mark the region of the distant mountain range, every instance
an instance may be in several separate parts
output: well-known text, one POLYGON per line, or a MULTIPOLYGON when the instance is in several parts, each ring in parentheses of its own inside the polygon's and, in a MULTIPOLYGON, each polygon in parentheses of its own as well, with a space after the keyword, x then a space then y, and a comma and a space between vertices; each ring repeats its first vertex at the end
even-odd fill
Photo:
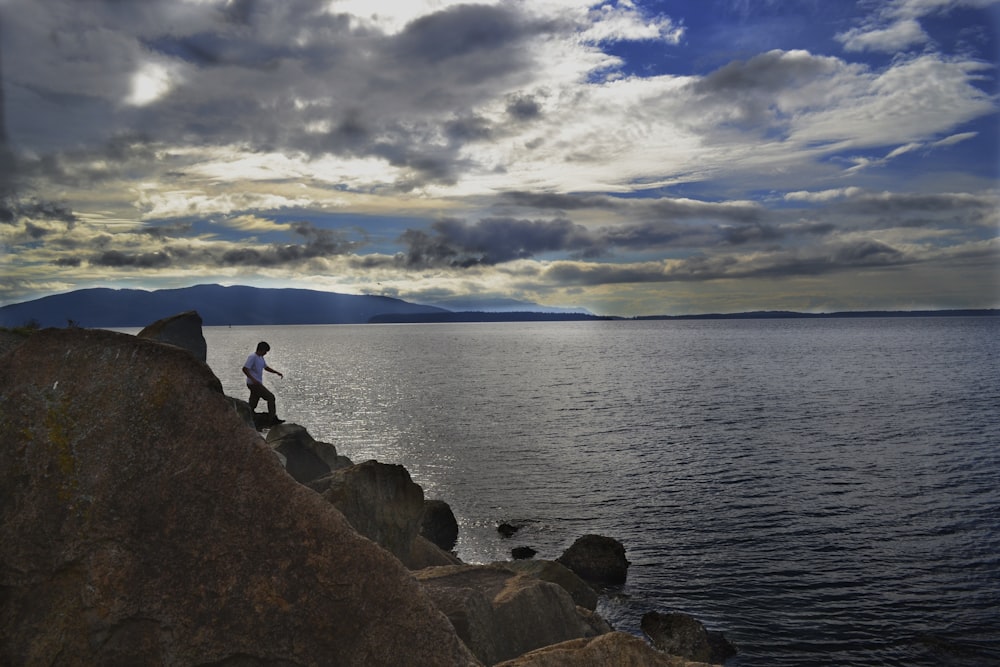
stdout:
MULTIPOLYGON (((244 286, 200 285, 186 288, 149 291, 133 289, 85 289, 0 307, 0 326, 17 327, 31 324, 43 327, 64 327, 71 324, 91 328, 120 328, 143 327, 165 317, 196 309, 206 326, 254 325, 473 322, 602 320, 625 318, 595 316, 587 312, 548 308, 527 302, 465 301, 453 303, 467 308, 457 312, 436 306, 416 304, 385 296, 349 295, 312 290, 284 288, 259 288, 244 286)), ((1000 316, 998 309, 915 311, 875 311, 814 314, 783 311, 760 311, 744 313, 638 317, 633 319, 766 319, 789 318, 973 316, 1000 316)))
POLYGON ((88 328, 118 328, 143 327, 165 317, 196 309, 206 326, 285 324, 349 324, 366 323, 374 317, 383 314, 406 315, 422 315, 448 312, 440 308, 415 304, 389 297, 347 295, 313 290, 260 288, 241 286, 199 285, 186 288, 149 291, 132 289, 112 289, 104 288, 84 289, 6 306, 0 308, 0 326, 13 327, 34 323, 42 327, 66 327, 69 323, 88 328))

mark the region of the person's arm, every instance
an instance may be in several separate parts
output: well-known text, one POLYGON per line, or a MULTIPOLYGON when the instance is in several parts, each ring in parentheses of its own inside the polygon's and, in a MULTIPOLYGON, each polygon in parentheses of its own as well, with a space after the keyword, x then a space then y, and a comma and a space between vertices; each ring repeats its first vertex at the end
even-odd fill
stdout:
POLYGON ((259 384, 257 380, 252 376, 250 371, 248 367, 244 366, 242 370, 244 374, 249 380, 252 384, 259 384))
POLYGON ((265 370, 274 374, 278 375, 278 376, 283 378, 283 374, 280 372, 275 370, 270 367, 265 365, 264 371, 265 370))

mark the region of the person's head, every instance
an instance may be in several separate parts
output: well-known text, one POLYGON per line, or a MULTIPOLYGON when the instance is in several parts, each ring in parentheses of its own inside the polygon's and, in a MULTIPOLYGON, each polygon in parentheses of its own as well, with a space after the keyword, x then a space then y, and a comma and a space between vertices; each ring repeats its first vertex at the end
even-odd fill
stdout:
POLYGON ((271 349, 268 343, 262 341, 257 344, 256 352, 259 356, 263 356, 271 349))

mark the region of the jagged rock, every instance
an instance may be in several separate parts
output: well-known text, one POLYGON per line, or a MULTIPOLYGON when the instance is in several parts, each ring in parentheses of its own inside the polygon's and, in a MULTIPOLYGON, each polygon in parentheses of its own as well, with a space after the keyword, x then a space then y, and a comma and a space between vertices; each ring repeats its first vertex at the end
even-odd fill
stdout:
POLYGON ((622 632, 613 632, 592 638, 572 640, 538 649, 511 660, 499 663, 494 667, 697 667, 708 667, 703 663, 690 662, 675 656, 670 656, 655 650, 639 638, 622 632))
POLYGON ((607 623, 590 611, 576 606, 568 593, 558 585, 493 565, 463 565, 459 566, 428 568, 414 573, 440 610, 446 614, 465 643, 482 662, 488 665, 515 657, 527 651, 574 638, 589 637, 612 631, 607 623))
POLYGON ((322 496, 347 518, 357 531, 387 549, 404 563, 409 564, 414 541, 418 534, 424 507, 423 489, 411 480, 409 474, 403 466, 386 464, 371 460, 350 467, 335 471, 329 476, 330 484, 322 496))
POLYGON ((641 622, 641 628, 657 648, 669 654, 680 656, 689 659, 714 664, 722 664, 737 653, 736 649, 727 641, 722 633, 708 631, 702 623, 689 615, 677 612, 666 613, 650 612, 643 615, 641 622))
POLYGON ((527 574, 535 577, 561 586, 570 594, 576 605, 594 611, 598 602, 598 595, 590 585, 573 572, 558 562, 547 560, 531 560, 499 563, 494 564, 515 572, 527 574))
POLYGON ((420 534, 445 551, 451 551, 455 546, 458 536, 458 524, 452 509, 444 500, 425 500, 423 517, 421 523, 420 534))
POLYGON ((138 333, 138 337, 175 345, 189 351, 197 359, 203 362, 207 362, 207 345, 203 335, 202 326, 202 318, 196 311, 192 310, 159 320, 147 326, 138 333))
POLYGON ((626 557, 624 546, 612 538, 596 535, 584 535, 576 540, 557 560, 588 582, 600 584, 620 584, 625 582, 629 563, 626 557))
POLYGON ((286 469, 292 477, 301 483, 308 484, 329 475, 331 471, 351 465, 350 460, 339 456, 334 445, 315 440, 304 427, 291 423, 283 423, 270 428, 265 440, 273 450, 285 456, 288 462, 286 469))
POLYGON ((358 535, 339 512, 286 474, 262 439, 236 415, 211 370, 182 349, 110 331, 56 329, 39 332, 0 359, 4 372, 0 399, 0 665, 396 665, 404 655, 408 665, 473 665, 477 662, 410 573, 390 554, 358 535))
POLYGON ((526 546, 512 548, 511 552, 512 558, 516 560, 525 560, 533 558, 537 553, 536 549, 526 546))

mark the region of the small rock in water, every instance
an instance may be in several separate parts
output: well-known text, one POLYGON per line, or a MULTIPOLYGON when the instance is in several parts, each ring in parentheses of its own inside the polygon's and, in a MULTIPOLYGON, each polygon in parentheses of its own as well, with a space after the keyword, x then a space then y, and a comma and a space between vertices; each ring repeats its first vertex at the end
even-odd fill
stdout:
POLYGON ((576 540, 556 561, 562 564, 588 582, 604 584, 620 584, 625 582, 628 568, 630 564, 626 557, 624 546, 615 539, 598 535, 584 535, 576 540))
POLYGON ((530 547, 524 546, 516 547, 511 551, 512 557, 516 560, 523 560, 533 558, 537 553, 537 551, 530 547))
POLYGON ((686 614, 678 612, 664 613, 648 612, 641 618, 641 629, 650 639, 655 647, 667 653, 699 662, 714 664, 722 664, 737 653, 736 649, 727 641, 722 633, 708 631, 700 621, 686 614))
POLYGON ((519 529, 520 531, 521 526, 516 526, 506 522, 504 522, 498 525, 497 530, 503 537, 509 538, 513 536, 519 529))

